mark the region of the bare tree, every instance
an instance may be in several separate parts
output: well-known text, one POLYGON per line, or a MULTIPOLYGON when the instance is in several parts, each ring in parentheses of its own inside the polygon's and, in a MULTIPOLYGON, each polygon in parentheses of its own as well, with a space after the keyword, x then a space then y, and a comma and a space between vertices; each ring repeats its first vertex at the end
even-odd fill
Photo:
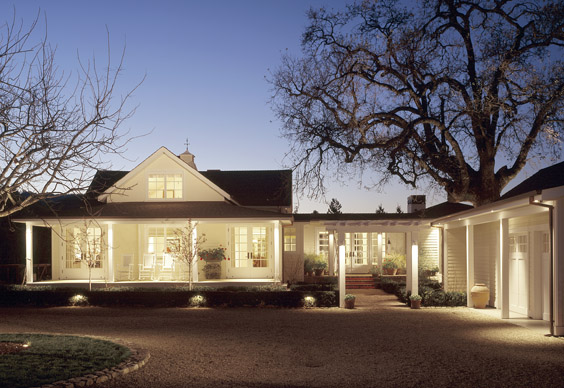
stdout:
POLYGON ((107 252, 108 245, 106 243, 104 230, 102 226, 94 220, 89 219, 85 219, 80 227, 72 228, 68 227, 67 239, 66 241, 70 249, 68 253, 71 257, 64 259, 71 261, 80 267, 83 262, 88 269, 89 290, 92 290, 92 269, 97 268, 103 268, 109 264, 105 258, 105 252, 107 252))
POLYGON ((29 27, 25 27, 23 22, 16 22, 15 14, 12 21, 0 26, 0 217, 5 217, 46 198, 80 192, 87 188, 95 171, 106 165, 103 161, 106 154, 118 154, 124 151, 126 133, 120 134, 117 130, 121 123, 133 113, 134 109, 127 111, 125 106, 133 90, 116 99, 116 82, 122 71, 123 51, 117 64, 112 63, 108 36, 108 61, 101 69, 94 59, 85 63, 78 58, 78 71, 76 75, 67 75, 58 69, 55 60, 55 51, 46 40, 46 33, 38 43, 32 43, 38 26, 37 18, 29 27))
POLYGON ((328 171, 335 175, 341 172, 373 170, 381 173, 383 182, 397 176, 403 183, 416 187, 422 178, 445 190, 450 201, 468 201, 477 206, 499 198, 501 191, 524 167, 531 158, 558 157, 560 153, 564 105, 564 65, 562 61, 564 41, 564 3, 558 0, 538 2, 495 0, 423 0, 409 9, 402 8, 400 1, 384 0, 355 3, 339 13, 322 9, 309 11, 310 24, 303 36, 303 57, 283 56, 281 65, 270 79, 274 89, 273 108, 284 124, 282 132, 292 143, 292 165, 297 169, 296 180, 312 197, 323 191, 324 174, 328 171))
POLYGON ((186 265, 188 273, 189 289, 192 290, 193 278, 193 266, 198 257, 198 253, 202 246, 206 241, 206 234, 198 235, 196 231, 198 223, 188 220, 187 226, 180 228, 174 229, 174 238, 168 242, 168 247, 173 258, 178 262, 186 265))

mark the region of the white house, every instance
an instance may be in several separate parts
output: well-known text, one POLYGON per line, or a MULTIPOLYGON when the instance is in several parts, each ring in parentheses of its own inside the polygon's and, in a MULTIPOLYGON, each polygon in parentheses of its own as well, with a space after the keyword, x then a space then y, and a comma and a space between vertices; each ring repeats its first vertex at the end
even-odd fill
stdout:
POLYGON ((13 221, 26 223, 27 283, 34 284, 33 226, 51 227, 51 282, 82 282, 89 277, 83 255, 96 257, 91 278, 104 283, 153 284, 186 281, 187 269, 175 261, 168 252, 175 230, 191 222, 196 225, 196 234, 207 236, 203 248, 225 248, 219 279, 208 279, 204 270, 205 261, 199 259, 194 266, 195 282, 221 282, 276 283, 303 279, 303 256, 309 253, 320 254, 328 258, 328 273, 366 273, 374 266, 381 267, 384 259, 391 254, 405 255, 407 271, 407 289, 418 292, 418 267, 439 267, 446 290, 468 291, 468 304, 472 307, 471 288, 476 283, 485 283, 491 291, 489 305, 500 310, 502 319, 514 314, 550 321, 554 334, 564 335, 564 195, 564 162, 542 170, 493 203, 476 208, 464 204, 444 203, 426 209, 422 196, 411 196, 406 214, 292 214, 292 174, 290 170, 262 171, 197 171, 192 154, 187 151, 178 156, 162 147, 130 171, 99 171, 85 195, 68 196, 36 205, 15 214, 13 221), (75 238, 80 230, 85 230, 81 242, 75 238))

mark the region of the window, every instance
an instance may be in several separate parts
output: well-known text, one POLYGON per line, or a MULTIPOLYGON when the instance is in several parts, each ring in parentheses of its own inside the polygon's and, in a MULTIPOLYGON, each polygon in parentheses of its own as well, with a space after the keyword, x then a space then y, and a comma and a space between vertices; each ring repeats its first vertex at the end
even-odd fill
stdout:
POLYGON ((68 232, 69 240, 66 261, 66 268, 81 268, 81 262, 84 261, 93 268, 102 268, 102 251, 103 245, 102 232, 101 228, 94 227, 84 228, 79 228, 77 227, 68 232))
POLYGON ((291 251, 296 251, 296 228, 288 227, 289 228, 284 228, 284 251, 290 252, 291 251))
POLYGON ((153 199, 177 199, 182 198, 182 189, 183 183, 182 174, 150 174, 148 178, 148 198, 153 199))
POLYGON ((329 236, 328 231, 318 231, 317 234, 318 250, 318 254, 325 255, 323 256, 328 257, 329 249, 329 236))
POLYGON ((378 262, 378 247, 380 244, 383 259, 385 257, 386 249, 386 233, 371 233, 371 239, 372 243, 371 252, 372 264, 377 266, 378 262))

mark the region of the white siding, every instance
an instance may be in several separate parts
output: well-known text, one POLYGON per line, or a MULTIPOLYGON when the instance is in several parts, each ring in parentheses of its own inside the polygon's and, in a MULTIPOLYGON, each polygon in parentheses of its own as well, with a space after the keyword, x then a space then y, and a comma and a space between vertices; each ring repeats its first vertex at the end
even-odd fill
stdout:
POLYGON ((447 283, 448 287, 448 291, 455 291, 466 292, 466 230, 463 226, 462 228, 446 229, 448 245, 446 254, 447 266, 447 273, 448 279, 447 283))
POLYGON ((439 266, 439 230, 435 228, 430 228, 419 231, 419 264, 420 268, 431 268, 439 266))
POLYGON ((548 226, 548 212, 544 212, 546 213, 541 213, 530 216, 511 218, 508 220, 509 226, 509 233, 515 233, 518 229, 522 229, 534 226, 539 226, 543 225, 548 226))
POLYGON ((499 258, 499 223, 493 222, 491 223, 476 225, 474 228, 474 255, 475 259, 474 268, 474 283, 483 283, 487 285, 490 290, 490 300, 488 305, 494 306, 496 301, 496 269, 499 258))

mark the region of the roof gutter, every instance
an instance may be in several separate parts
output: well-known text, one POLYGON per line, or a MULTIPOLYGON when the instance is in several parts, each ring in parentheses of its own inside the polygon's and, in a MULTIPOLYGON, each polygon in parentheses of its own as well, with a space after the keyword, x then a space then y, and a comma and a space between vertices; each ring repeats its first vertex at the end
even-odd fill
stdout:
POLYGON ((554 272, 555 274, 554 267, 553 234, 553 214, 554 206, 547 204, 545 204, 538 200, 535 200, 534 196, 529 196, 529 203, 530 205, 543 207, 549 209, 549 242, 550 272, 549 280, 550 298, 549 321, 550 319, 550 335, 554 337, 554 272))

